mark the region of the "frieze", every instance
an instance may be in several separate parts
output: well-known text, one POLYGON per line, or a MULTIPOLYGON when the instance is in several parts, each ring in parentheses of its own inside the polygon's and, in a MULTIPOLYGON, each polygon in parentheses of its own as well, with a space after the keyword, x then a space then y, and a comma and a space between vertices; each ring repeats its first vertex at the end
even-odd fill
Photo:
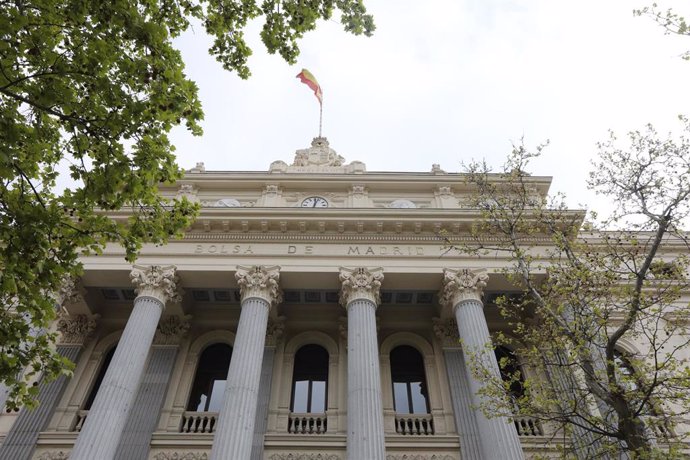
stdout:
POLYGON ((208 460, 208 454, 204 452, 160 452, 153 456, 153 460, 208 460))
POLYGON ((65 460, 69 459, 69 452, 61 451, 51 451, 47 452, 43 452, 35 459, 40 460, 65 460))
POLYGON ((342 457, 336 454, 310 453, 275 453, 270 456, 268 460, 341 460, 342 457))
POLYGON ((388 256, 393 257, 419 257, 429 255, 438 256, 446 250, 441 246, 430 248, 422 246, 404 245, 342 245, 324 248, 314 245, 299 245, 293 244, 265 246, 253 244, 198 244, 193 247, 193 253, 207 255, 287 255, 304 256, 329 254, 334 255, 372 257, 388 256))

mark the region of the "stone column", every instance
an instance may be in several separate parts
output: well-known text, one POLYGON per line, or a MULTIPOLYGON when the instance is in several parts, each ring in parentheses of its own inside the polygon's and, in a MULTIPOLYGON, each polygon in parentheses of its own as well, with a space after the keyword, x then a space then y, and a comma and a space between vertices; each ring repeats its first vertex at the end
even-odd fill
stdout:
MULTIPOLYGON (((472 361, 488 370, 496 378, 500 379, 500 372, 495 355, 490 347, 491 340, 483 310, 482 291, 489 277, 484 271, 456 270, 445 269, 443 276, 443 289, 441 293, 441 303, 452 310, 456 319, 460 338, 463 346, 466 373, 473 404, 477 408, 486 406, 488 401, 478 394, 484 383, 475 378, 472 372, 472 361)), ((488 460, 496 459, 509 460, 524 458, 517 432, 512 422, 506 417, 489 418, 479 408, 475 412, 483 459, 488 460)))
POLYGON ((478 427, 472 406, 472 399, 467 377, 465 361, 458 334, 458 327, 456 321, 450 318, 445 320, 435 318, 434 323, 434 331, 441 342, 449 384, 456 428, 460 439, 461 457, 465 460, 481 459, 481 445, 478 427))
MULTIPOLYGON (((48 383, 41 378, 38 385, 39 389, 37 399, 39 403, 37 407, 33 409, 23 408, 0 447, 0 458, 4 459, 27 460, 31 458, 40 432, 45 429, 63 392, 69 381, 68 376, 62 375, 48 383)), ((64 315, 58 320, 57 329, 61 334, 56 349, 59 354, 73 362, 77 361, 85 343, 91 336, 96 326, 96 318, 83 315, 70 316, 64 315)))
POLYGON ((241 312, 230 364, 224 397, 214 438, 211 454, 211 460, 239 459, 249 459, 251 453, 260 383, 261 372, 269 311, 272 306, 282 302, 282 294, 279 287, 279 267, 253 266, 255 267, 238 267, 236 277, 241 293, 241 312))
POLYGON ((281 317, 276 320, 269 320, 267 330, 260 378, 259 393, 251 454, 250 460, 262 460, 264 449, 264 438, 267 427, 269 407, 269 403, 273 373, 273 369, 276 346, 282 336, 284 329, 284 317, 281 317))
POLYGON ((341 267, 340 274, 341 287, 340 300, 347 310, 348 318, 347 342, 348 346, 347 460, 385 460, 385 440, 379 357, 375 312, 379 301, 379 293, 383 275, 381 269, 369 270, 365 268, 347 269, 341 267))
POLYGON ((115 456, 118 445, 137 394, 156 329, 167 300, 179 301, 180 297, 177 291, 177 279, 175 266, 162 267, 158 266, 143 267, 135 266, 130 275, 133 283, 137 286, 137 297, 134 301, 134 307, 86 420, 70 456, 70 460, 111 459, 115 456))
POLYGON ((155 430, 173 369, 180 343, 187 333, 190 327, 190 316, 184 317, 172 315, 162 318, 156 332, 145 372, 140 385, 133 408, 129 415, 124 432, 120 440, 114 460, 144 460, 148 459, 152 434, 155 430))

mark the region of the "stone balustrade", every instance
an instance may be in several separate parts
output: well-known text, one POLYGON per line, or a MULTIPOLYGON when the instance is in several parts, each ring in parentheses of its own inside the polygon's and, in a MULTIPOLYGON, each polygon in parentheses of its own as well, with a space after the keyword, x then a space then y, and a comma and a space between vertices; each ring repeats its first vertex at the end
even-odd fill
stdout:
POLYGON ((526 416, 518 416, 513 419, 518 435, 522 437, 543 436, 544 432, 543 427, 541 421, 535 418, 526 416))
POLYGON ((311 413, 307 414, 291 413, 288 419, 288 432, 295 434, 323 434, 327 432, 327 418, 326 414, 320 413, 311 413))
POLYGON ((395 425, 396 433, 403 435, 435 435, 433 419, 431 414, 407 414, 403 415, 395 415, 395 425))
POLYGON ((181 433, 214 433, 218 417, 218 412, 207 412, 185 411, 182 415, 182 420, 179 431, 181 433))
POLYGON ((80 432, 85 422, 89 412, 88 410, 78 410, 75 414, 73 424, 72 422, 70 432, 80 432))

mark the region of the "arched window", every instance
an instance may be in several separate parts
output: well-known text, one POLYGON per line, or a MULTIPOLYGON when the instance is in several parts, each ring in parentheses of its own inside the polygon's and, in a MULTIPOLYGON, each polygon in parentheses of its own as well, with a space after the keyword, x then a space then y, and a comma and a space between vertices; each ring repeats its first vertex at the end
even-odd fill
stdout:
POLYGON ((425 374, 424 361, 422 356, 415 348, 405 345, 394 348, 390 353, 390 357, 391 377, 393 386, 394 402, 394 407, 397 414, 429 414, 429 407, 427 385, 425 374))
POLYGON ((495 348, 495 355, 500 368, 501 378, 506 382, 510 382, 509 393, 513 400, 517 400, 524 395, 524 377, 517 358, 513 351, 503 346, 499 346, 495 348), (517 375, 518 379, 513 378, 517 375))
POLYGON ((295 354, 293 376, 291 407, 292 413, 325 413, 327 406, 327 390, 329 359, 329 354, 322 346, 312 344, 301 347, 295 354))
POLYGON ((187 406, 187 411, 206 412, 219 412, 225 388, 228 371, 232 353, 232 347, 223 343, 216 343, 206 348, 201 354, 196 371, 192 388, 187 406))
POLYGON ((108 352, 103 359, 101 366, 94 382, 88 397, 84 405, 83 410, 90 410, 93 403, 104 378, 117 346, 113 346, 108 352))

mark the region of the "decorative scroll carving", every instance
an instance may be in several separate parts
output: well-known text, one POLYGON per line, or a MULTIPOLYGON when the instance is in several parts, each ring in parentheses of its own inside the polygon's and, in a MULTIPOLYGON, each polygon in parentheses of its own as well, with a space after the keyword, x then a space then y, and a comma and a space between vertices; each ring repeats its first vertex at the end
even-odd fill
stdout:
POLYGON ((50 452, 45 452, 40 454, 40 455, 37 460, 67 460, 69 457, 69 452, 59 451, 48 451, 50 452))
POLYGON ((269 318, 267 327, 266 340, 265 345, 271 347, 275 347, 277 343, 282 337, 284 331, 285 325, 285 317, 280 316, 276 319, 269 318))
POLYGON ((386 460, 457 460, 457 457, 451 455, 445 454, 407 454, 389 454, 386 456, 386 460))
POLYGON ((176 267, 172 266, 163 267, 154 265, 146 267, 135 265, 131 271, 130 276, 132 283, 136 285, 136 291, 139 296, 148 296, 153 297, 159 300, 165 305, 167 301, 178 302, 182 299, 177 286, 179 280, 176 274, 176 267))
POLYGON ((443 288, 439 294, 440 303, 449 308, 453 308, 460 302, 464 300, 476 300, 481 301, 482 291, 486 285, 488 280, 488 274, 483 270, 478 270, 474 271, 467 269, 454 270, 450 269, 444 269, 443 276, 443 288))
POLYGON ((57 324, 57 328, 61 335, 59 341, 60 344, 83 344, 93 333, 97 325, 98 314, 91 317, 84 315, 79 315, 71 316, 64 314, 59 317, 57 324))
POLYGON ((372 269, 370 270, 363 267, 353 269, 341 268, 339 277, 341 282, 340 301, 343 306, 347 306, 352 301, 356 299, 364 299, 372 301, 377 306, 380 300, 380 287, 384 277, 381 268, 372 269))
POLYGON ((79 280, 71 276, 67 275, 62 278, 60 285, 54 294, 55 302, 61 307, 84 301, 83 300, 84 289, 80 284, 79 280))
POLYGON ((449 186, 439 186, 437 190, 438 195, 441 196, 453 196, 453 192, 451 187, 449 186))
POLYGON ((268 460, 341 460, 342 457, 336 454, 310 453, 275 453, 270 456, 268 460))
POLYGON ((177 345, 185 337, 191 326, 190 320, 192 315, 182 316, 170 315, 161 319, 157 327, 153 343, 156 345, 177 345))
POLYGON ((160 452, 153 456, 153 460, 208 460, 208 454, 204 452, 160 452))
POLYGON ((436 335, 440 340, 443 348, 460 348, 459 334, 456 320, 453 318, 443 319, 437 318, 433 318, 433 329, 436 335))
POLYGON ((364 195, 366 194, 366 190, 364 185, 358 184, 356 184, 352 186, 352 193, 355 195, 364 195))
POLYGON ((258 297, 264 299, 271 305, 276 305, 282 302, 282 291, 279 286, 279 271, 280 267, 276 266, 268 267, 262 266, 244 267, 238 266, 235 276, 240 289, 242 300, 249 297, 258 297))

